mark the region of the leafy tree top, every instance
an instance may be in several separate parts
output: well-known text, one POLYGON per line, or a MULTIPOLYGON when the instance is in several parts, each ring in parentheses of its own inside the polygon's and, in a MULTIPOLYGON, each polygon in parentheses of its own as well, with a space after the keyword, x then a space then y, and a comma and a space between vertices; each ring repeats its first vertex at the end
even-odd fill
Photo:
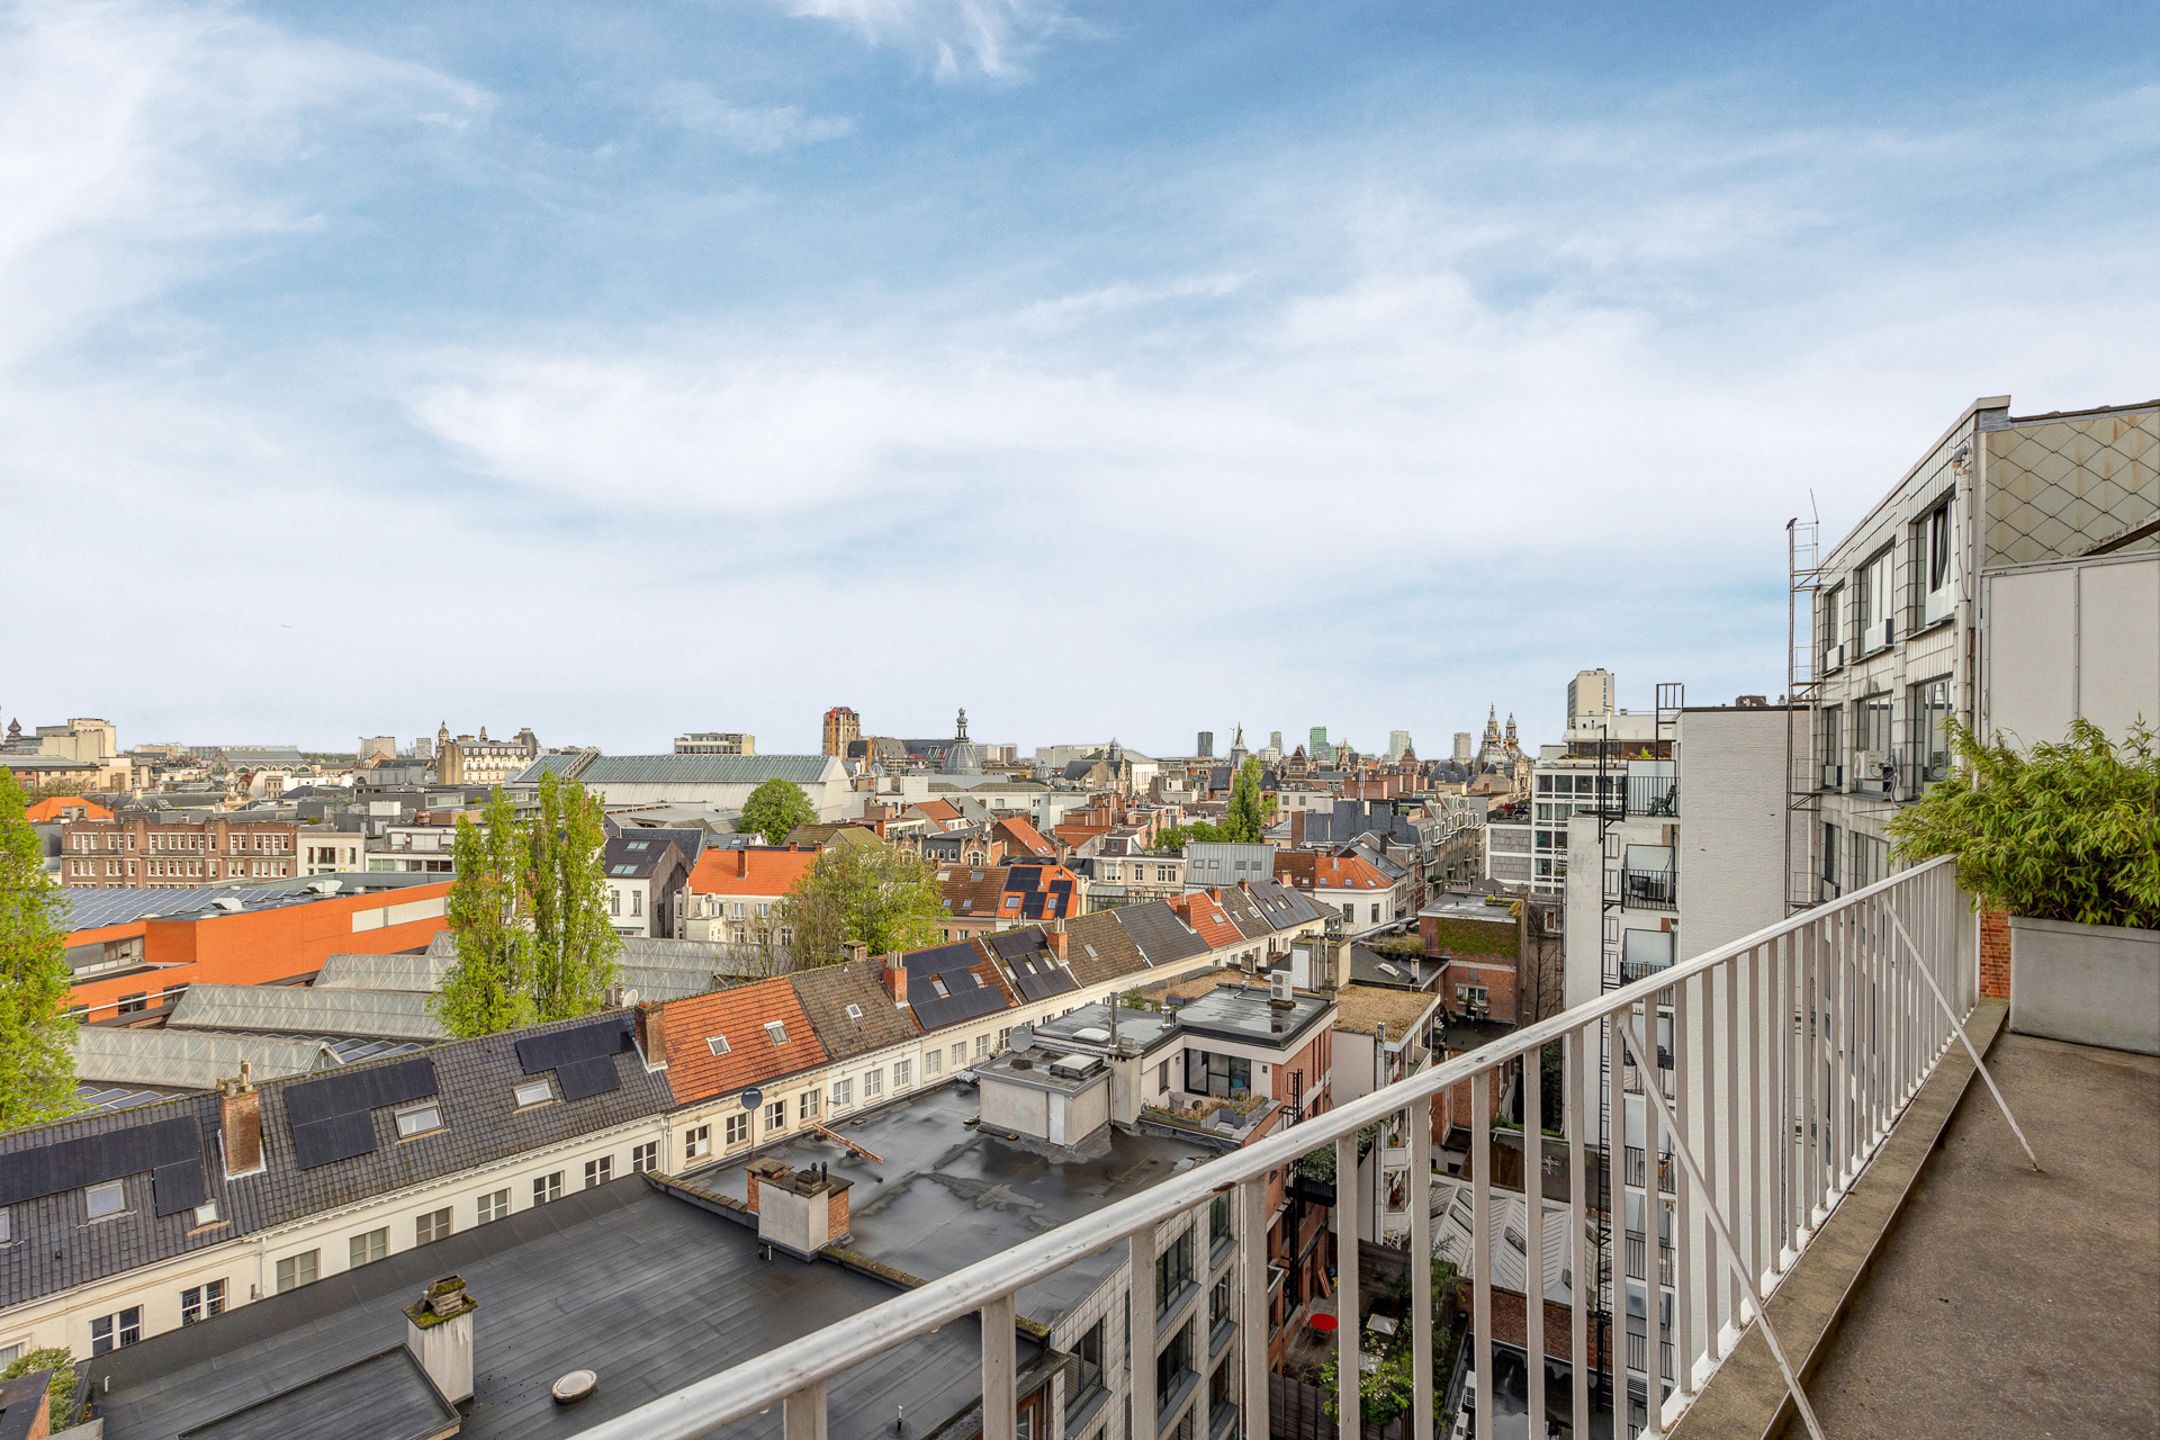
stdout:
POLYGON ((1889 826, 1898 860, 1909 863, 1944 855, 1955 856, 1959 885, 1987 905, 2025 917, 2160 930, 2160 753, 2152 728, 2134 724, 2118 746, 2088 721, 2078 720, 2064 742, 2038 744, 2024 755, 2002 743, 1981 744, 1965 727, 1952 723, 1949 740, 1962 765, 1959 773, 1933 786, 1921 800, 1894 817, 1889 826))
POLYGON ((65 929, 59 917, 64 895, 45 875, 40 840, 24 815, 24 796, 10 773, 0 768, 0 1130, 58 1119, 76 1110, 73 1047, 76 1022, 67 1009, 72 977, 66 960, 65 929))
POLYGON ((815 822, 818 816, 805 791, 795 783, 778 777, 761 783, 746 800, 739 823, 741 833, 756 833, 772 845, 781 845, 798 826, 815 822))

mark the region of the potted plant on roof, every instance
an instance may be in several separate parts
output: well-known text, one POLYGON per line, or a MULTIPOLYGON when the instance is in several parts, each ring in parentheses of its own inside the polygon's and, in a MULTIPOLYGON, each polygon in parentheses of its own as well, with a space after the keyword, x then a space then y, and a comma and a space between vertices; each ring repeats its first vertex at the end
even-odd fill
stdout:
POLYGON ((2011 941, 2011 1029, 2023 1033, 2160 1055, 2160 747, 2150 726, 2134 724, 2118 745, 2090 722, 2078 720, 2064 742, 2038 744, 2023 752, 1999 741, 1986 745, 1954 723, 1949 738, 1961 768, 1890 822, 1897 860, 1912 863, 1942 855, 1954 856, 1959 884, 1983 907, 2008 912, 2011 941))

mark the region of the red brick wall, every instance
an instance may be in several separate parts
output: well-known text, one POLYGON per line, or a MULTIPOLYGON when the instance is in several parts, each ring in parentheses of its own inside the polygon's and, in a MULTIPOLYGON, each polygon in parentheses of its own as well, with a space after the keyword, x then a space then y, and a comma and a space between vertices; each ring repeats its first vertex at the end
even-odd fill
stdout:
POLYGON ((1982 913, 1980 925, 1980 988, 1982 997, 2007 1000, 2010 994, 2011 958, 2011 941, 2007 911, 1987 910, 1982 913))
MULTIPOLYGON (((1521 1295, 1495 1288, 1491 1293, 1492 1327, 1494 1341, 1526 1350, 1527 1335, 1525 1298, 1521 1295)), ((1572 1359, 1572 1313, 1570 1307, 1547 1300, 1544 1304, 1544 1349, 1549 1358, 1565 1362, 1572 1359)), ((1586 1355, 1589 1370, 1600 1370, 1604 1366, 1603 1327, 1593 1325, 1586 1334, 1586 1355)))

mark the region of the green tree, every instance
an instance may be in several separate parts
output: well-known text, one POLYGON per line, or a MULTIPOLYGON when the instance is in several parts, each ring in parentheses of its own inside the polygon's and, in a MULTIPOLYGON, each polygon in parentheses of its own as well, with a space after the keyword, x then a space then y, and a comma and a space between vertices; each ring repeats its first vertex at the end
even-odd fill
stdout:
POLYGON ((1258 757, 1248 757, 1234 779, 1227 812, 1223 826, 1224 838, 1233 842, 1250 843, 1259 841, 1266 826, 1267 812, 1261 789, 1263 770, 1258 757))
POLYGON ((453 847, 457 874, 448 904, 449 925, 457 941, 458 959, 432 1004, 447 1029, 458 1038, 489 1034, 527 1024, 574 1017, 600 1008, 617 975, 621 942, 608 917, 602 856, 605 834, 600 802, 579 784, 562 782, 552 773, 542 777, 534 820, 522 823, 500 789, 493 791, 477 826, 461 819, 453 847))
POLYGON ((837 845, 823 852, 807 874, 781 902, 778 918, 797 968, 810 968, 842 961, 849 943, 861 943, 873 954, 912 951, 935 943, 946 910, 934 866, 916 855, 881 843, 874 845, 837 845))
POLYGON ((786 779, 774 778, 759 785, 746 800, 738 826, 740 833, 759 833, 770 845, 779 845, 800 825, 817 821, 817 812, 802 787, 786 779))
POLYGON ((2095 725, 2078 719, 2064 742, 2036 744, 2024 755, 2000 743, 1985 745, 1953 722, 1949 740, 1962 765, 1961 772, 1934 785, 1920 801, 1897 814, 1889 825, 1898 860, 1911 863, 1945 854, 1955 856, 1959 885, 1988 905, 2028 917, 2144 929, 2160 928, 2160 752, 2153 729, 2134 724, 2118 747, 2095 725))
POLYGON ((447 903, 447 921, 456 941, 458 958, 430 1004, 451 1035, 464 1039, 531 1024, 536 1016, 530 988, 533 940, 527 909, 526 842, 509 801, 499 788, 492 792, 478 825, 461 816, 454 837, 455 878, 447 903))
POLYGON ((1205 821, 1196 821, 1188 824, 1168 827, 1157 834, 1150 848, 1161 853, 1180 853, 1188 843, 1202 843, 1223 841, 1229 838, 1224 827, 1205 821))
POLYGON ((577 782, 563 783, 551 772, 543 775, 538 788, 538 813, 528 831, 527 886, 533 898, 533 956, 530 991, 537 1019, 542 1022, 579 1016, 599 1009, 617 976, 621 941, 607 913, 603 852, 606 838, 601 802, 577 782))
POLYGON ((41 842, 26 818, 23 793, 9 772, 0 769, 0 1131, 56 1119, 77 1110, 72 1045, 77 1023, 67 1007, 71 979, 60 912, 64 897, 43 872, 41 842))
POLYGON ((0 1369, 0 1382, 48 1370, 53 1372, 48 1385, 47 1422, 55 1434, 72 1418, 74 1393, 79 1380, 71 1353, 66 1347, 48 1347, 29 1351, 0 1369))

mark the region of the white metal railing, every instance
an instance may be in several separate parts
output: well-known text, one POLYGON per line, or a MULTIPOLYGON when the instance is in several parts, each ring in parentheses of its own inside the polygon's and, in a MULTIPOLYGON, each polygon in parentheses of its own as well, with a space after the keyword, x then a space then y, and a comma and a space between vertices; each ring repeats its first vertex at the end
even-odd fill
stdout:
MULTIPOLYGON (((1617 1136, 1629 1122, 1621 1066, 1603 1063, 1608 1044, 1636 1056, 1669 1016, 1673 1067, 1639 1066, 1649 1085, 1635 1101, 1649 1146, 1674 1154, 1671 1233, 1675 1259, 1670 1335, 1661 1303, 1645 1303, 1639 1331, 1667 1374, 1642 1434, 1659 1436, 1682 1413, 1840 1200, 1950 1044, 1977 997, 1977 932, 1948 860, 1901 872, 1265 1138, 583 1432, 594 1440, 690 1438, 782 1405, 786 1440, 824 1440, 826 1387, 856 1366, 953 1321, 980 1316, 985 1440, 1015 1440, 1015 1292, 1078 1261, 1123 1243, 1131 1294, 1152 1295, 1156 1227, 1235 1191, 1242 1315, 1237 1344, 1244 1435, 1267 1435, 1268 1177, 1332 1140, 1340 1177, 1356 1174, 1359 1130, 1399 1116, 1410 1132, 1413 1174, 1430 1172, 1430 1101, 1466 1081, 1472 1089, 1472 1362, 1479 1377, 1493 1376, 1489 1114, 1497 1088, 1519 1064, 1526 1115, 1541 1114, 1543 1067, 1534 1058, 1556 1043, 1564 1052, 1565 1138, 1548 1140, 1536 1123, 1523 1127, 1524 1175, 1540 1176, 1546 1143, 1564 1147, 1569 1177, 1567 1266, 1579 1285, 1568 1337, 1576 1436, 1590 1435, 1592 1359, 1637 1325, 1617 1296, 1596 1297, 1589 1206, 1593 1173, 1602 1180, 1615 1253, 1627 1244, 1630 1193, 1646 1226, 1661 1202, 1621 1166, 1591 1166, 1601 1102, 1617 1136), (1593 1308, 1625 1317, 1593 1340, 1593 1308)), ((1341 1436, 1360 1437, 1359 1206, 1335 1206, 1341 1436)), ((1153 1314, 1136 1304, 1128 1362, 1133 1417, 1156 1415, 1153 1314)), ((1430 1324, 1412 1323, 1413 1440, 1433 1440, 1430 1324)), ((1413 1322, 1431 1315, 1430 1265, 1411 1263, 1413 1322)), ((1411 1253, 1431 1254, 1429 1205, 1411 1204, 1411 1253)), ((1525 1305, 1526 1354, 1546 1349, 1544 1306, 1525 1305)), ((1544 1225, 1527 1224, 1526 1274, 1543 1274, 1544 1225)), ((1545 1388, 1528 1385, 1528 1434, 1546 1434, 1545 1388)), ((1491 1440, 1495 1406, 1483 1384, 1475 1435, 1491 1440)), ((1610 1403, 1616 1437, 1629 1433, 1625 1381, 1610 1403)))

